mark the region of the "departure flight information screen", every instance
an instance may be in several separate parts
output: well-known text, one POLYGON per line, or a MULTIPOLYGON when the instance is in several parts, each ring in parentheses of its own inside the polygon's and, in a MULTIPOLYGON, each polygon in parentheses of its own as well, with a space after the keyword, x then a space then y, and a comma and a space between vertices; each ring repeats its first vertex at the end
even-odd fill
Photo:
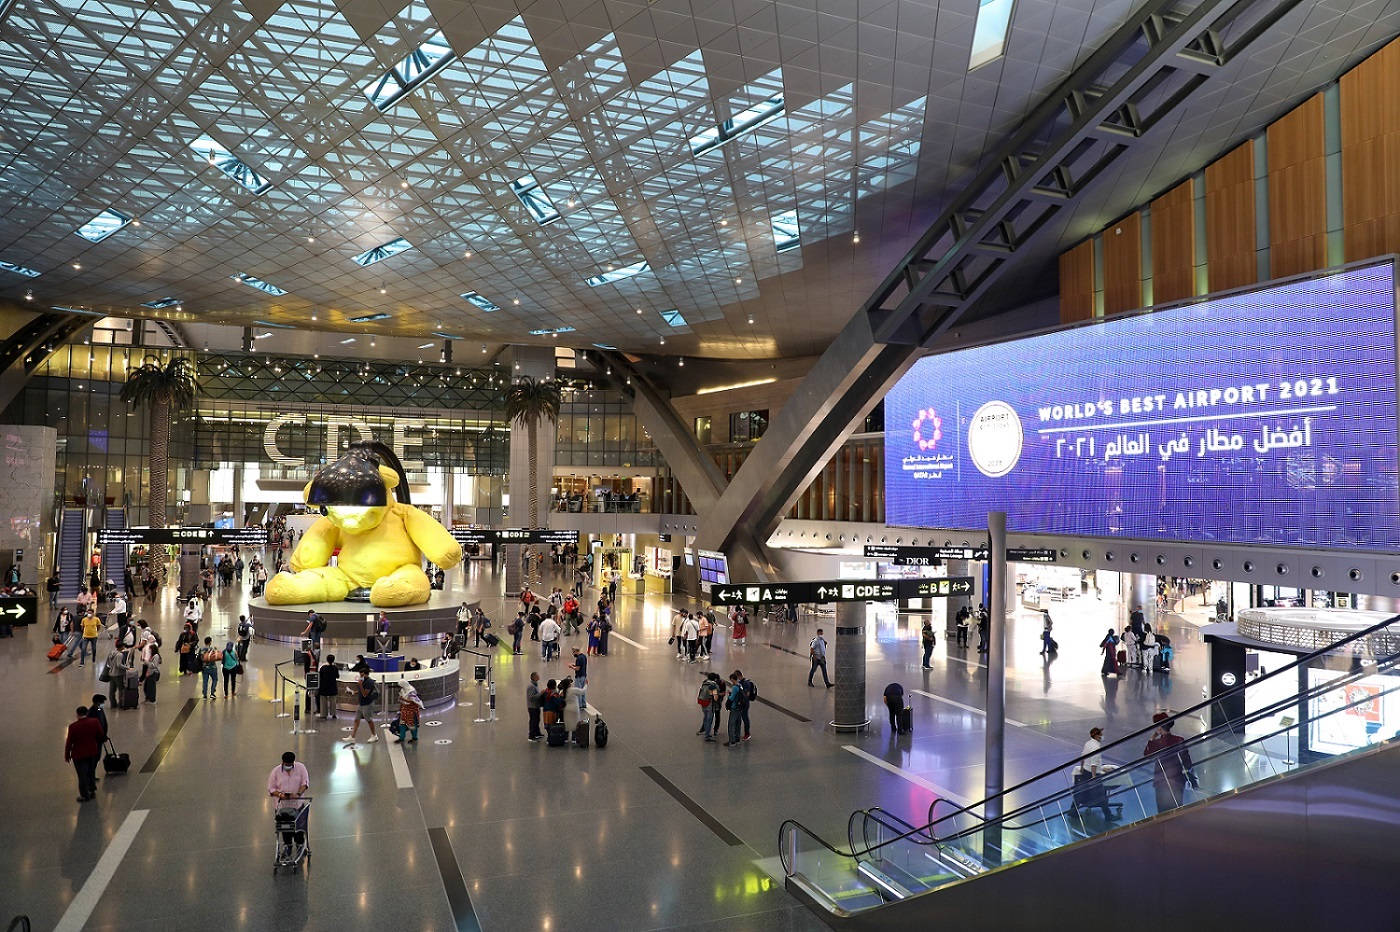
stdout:
POLYGON ((900 380, 885 400, 885 464, 887 523, 894 525, 957 529, 985 528, 988 511, 1006 511, 1010 530, 1028 533, 1369 550, 1400 550, 1400 495, 1397 491, 1395 266, 1389 261, 1173 308, 922 359, 900 380))

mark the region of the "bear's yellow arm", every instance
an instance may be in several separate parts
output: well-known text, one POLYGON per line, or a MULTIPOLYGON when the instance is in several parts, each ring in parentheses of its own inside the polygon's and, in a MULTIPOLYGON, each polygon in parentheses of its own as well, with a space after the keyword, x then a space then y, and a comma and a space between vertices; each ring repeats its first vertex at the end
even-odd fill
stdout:
POLYGON ((290 567, 295 573, 306 569, 326 566, 339 545, 340 531, 328 518, 322 516, 305 533, 295 549, 290 560, 290 567))
POLYGON ((400 510, 409 536, 425 557, 435 565, 444 569, 449 569, 461 562, 463 555, 460 545, 442 525, 428 514, 410 505, 399 504, 394 507, 400 510))

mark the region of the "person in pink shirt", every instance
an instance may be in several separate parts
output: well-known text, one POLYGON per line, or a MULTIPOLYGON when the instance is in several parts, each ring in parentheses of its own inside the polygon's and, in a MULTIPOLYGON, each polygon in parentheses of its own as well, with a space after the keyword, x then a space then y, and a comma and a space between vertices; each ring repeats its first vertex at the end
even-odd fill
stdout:
POLYGON ((276 799, 276 809, 298 809, 294 837, 298 845, 305 845, 309 809, 309 805, 300 799, 309 787, 309 774, 304 764, 297 762, 294 752, 288 751, 282 755, 282 763, 274 768, 268 776, 267 785, 268 795, 276 799))

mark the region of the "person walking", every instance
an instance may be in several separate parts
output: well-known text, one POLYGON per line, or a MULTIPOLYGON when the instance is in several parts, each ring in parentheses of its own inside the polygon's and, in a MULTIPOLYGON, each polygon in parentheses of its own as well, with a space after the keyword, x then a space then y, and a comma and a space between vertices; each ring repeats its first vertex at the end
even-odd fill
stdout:
POLYGON ((743 711, 747 709, 748 700, 742 685, 739 671, 734 671, 729 677, 728 697, 725 702, 725 707, 729 712, 726 748, 731 748, 740 743, 743 717, 743 711))
POLYGON ((680 625, 679 634, 684 641, 685 653, 689 663, 696 663, 700 636, 696 618, 687 612, 680 625))
POLYGON ((832 688, 833 685, 828 677, 826 660, 827 644, 823 635, 823 629, 818 628, 815 636, 809 644, 809 657, 811 664, 808 681, 809 687, 814 687, 813 677, 819 668, 821 670, 826 688, 832 688))
POLYGON ((315 713, 327 719, 336 717, 337 696, 339 691, 338 681, 339 669, 335 662, 335 656, 328 654, 318 672, 318 684, 315 699, 315 713))
POLYGON ((923 669, 931 669, 931 654, 936 642, 936 637, 931 620, 926 619, 922 625, 921 634, 921 639, 923 650, 921 665, 923 669))
POLYGON ((94 798, 96 791, 96 770, 101 751, 101 747, 106 735, 99 720, 89 716, 89 708, 80 705, 76 710, 76 719, 68 726, 65 743, 64 760, 73 764, 78 780, 78 802, 85 802, 94 798))
POLYGON ((711 672, 704 674, 697 695, 697 703, 702 709, 701 729, 696 732, 697 735, 703 735, 706 742, 714 742, 719 729, 720 711, 720 704, 723 694, 723 682, 717 673, 711 672))
POLYGON ((1053 622, 1049 613, 1046 609, 1041 609, 1043 620, 1043 627, 1040 635, 1042 643, 1040 655, 1047 656, 1053 652, 1054 641, 1051 634, 1053 626, 1053 622))
POLYGON ((512 636, 512 651, 514 655, 519 655, 523 653, 521 646, 522 635, 526 624, 524 617, 522 613, 517 613, 515 620, 508 625, 507 630, 512 636))
POLYGON ((213 645, 212 637, 206 636, 199 654, 200 669, 202 673, 201 680, 201 690, 203 699, 207 701, 216 700, 220 665, 222 660, 222 652, 213 645))
POLYGON ((987 653, 989 644, 988 636, 989 631, 990 616, 985 604, 978 609, 976 627, 979 638, 979 645, 977 649, 979 653, 987 653))
POLYGON ((360 681, 356 688, 357 709, 350 736, 346 740, 346 748, 354 748, 360 722, 365 722, 370 736, 367 743, 376 743, 378 739, 373 719, 373 706, 379 697, 379 690, 367 668, 360 673, 360 681))
POLYGON ((1111 626, 1098 647, 1103 655, 1103 662, 1101 666, 1101 676, 1111 675, 1119 675, 1119 669, 1117 659, 1117 648, 1119 640, 1111 626))
POLYGON ((247 662, 250 645, 255 632, 253 623, 244 615, 240 615, 237 630, 238 641, 236 647, 238 659, 243 662, 247 662))
POLYGON ((547 617, 539 624, 538 631, 542 644, 542 656, 544 661, 551 661, 557 654, 559 645, 558 641, 560 633, 560 628, 557 622, 551 617, 547 617))
POLYGON ((237 655, 233 641, 228 641, 222 653, 221 661, 223 680, 223 693, 225 699, 237 697, 237 678, 243 671, 243 666, 237 655))
POLYGON ((306 625, 301 633, 301 637, 310 639, 315 650, 319 653, 320 643, 326 624, 323 618, 313 609, 307 609, 306 625))
POLYGON ((407 735, 412 732, 411 743, 416 743, 419 739, 418 735, 420 718, 420 714, 425 707, 424 703, 414 686, 406 683, 400 693, 399 720, 398 732, 395 740, 396 744, 403 744, 407 735))
POLYGON ((52 610, 58 608, 58 598, 61 585, 59 572, 56 568, 55 570, 46 581, 46 589, 48 594, 49 606, 52 610))
POLYGON ((150 641, 142 650, 142 662, 141 683, 143 687, 146 703, 155 705, 157 694, 157 685, 160 678, 160 667, 162 660, 158 645, 154 641, 150 641))
POLYGON ((90 654, 96 664, 96 650, 98 638, 102 627, 101 621, 93 610, 82 618, 81 637, 78 642, 79 667, 85 666, 84 658, 90 654))
POLYGON ((710 656, 709 647, 713 637, 713 624, 709 617, 706 613, 701 612, 696 614, 696 622, 698 641, 699 658, 709 660, 710 656))
POLYGON ((120 632, 124 632, 128 625, 128 604, 124 594, 118 594, 114 602, 112 612, 115 617, 115 622, 120 632))
POLYGON ((1150 624, 1145 624, 1141 644, 1141 659, 1143 671, 1148 674, 1152 674, 1158 650, 1158 643, 1150 624))
POLYGON ((531 672, 526 689, 526 702, 528 721, 527 740, 532 742, 541 740, 544 736, 540 728, 542 692, 539 684, 540 680, 538 672, 531 672))
POLYGON ((587 645, 587 653, 591 655, 598 655, 601 641, 600 640, 600 634, 601 622, 598 615, 595 612, 591 617, 587 626, 587 632, 588 636, 587 645))
POLYGON ((187 622, 176 642, 176 647, 178 659, 178 675, 182 676, 196 673, 198 669, 197 656, 198 640, 191 626, 187 622))
POLYGON ((741 646, 746 645, 748 618, 746 610, 741 607, 736 607, 731 616, 732 642, 736 645, 741 646))
POLYGON ((1153 764, 1153 785, 1157 808, 1159 814, 1178 807, 1184 802, 1184 789, 1188 782, 1195 788, 1200 787, 1192 769, 1193 764, 1189 751, 1184 747, 1185 739, 1172 733, 1173 722, 1165 712, 1157 712, 1151 721, 1157 726, 1143 752, 1144 757, 1157 756, 1153 764))

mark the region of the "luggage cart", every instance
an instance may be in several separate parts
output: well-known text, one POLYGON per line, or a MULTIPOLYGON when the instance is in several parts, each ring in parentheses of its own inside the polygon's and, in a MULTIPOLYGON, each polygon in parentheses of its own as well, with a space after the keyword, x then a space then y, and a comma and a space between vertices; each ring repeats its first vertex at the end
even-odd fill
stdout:
POLYGON ((301 796, 278 801, 295 802, 296 806, 277 806, 274 811, 274 825, 275 855, 273 869, 274 876, 282 868, 288 868, 294 873, 299 871, 303 859, 309 867, 312 852, 309 845, 308 828, 311 796, 301 796), (297 843, 296 832, 302 833, 303 841, 297 843))

